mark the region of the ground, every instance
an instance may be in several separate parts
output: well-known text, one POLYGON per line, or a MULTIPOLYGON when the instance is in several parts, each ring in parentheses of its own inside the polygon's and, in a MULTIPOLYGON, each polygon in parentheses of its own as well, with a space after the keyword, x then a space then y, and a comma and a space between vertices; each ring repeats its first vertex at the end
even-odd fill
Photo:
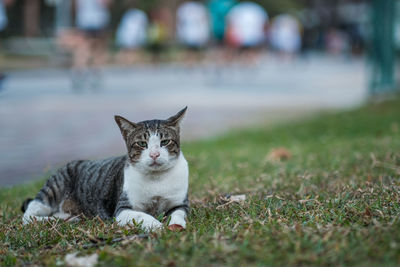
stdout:
POLYGON ((85 90, 77 93, 71 89, 70 71, 63 69, 43 69, 10 71, 0 93, 0 186, 16 185, 42 176, 43 172, 76 159, 88 159, 101 158, 122 154, 125 148, 120 132, 113 118, 117 114, 134 121, 159 118, 164 119, 186 106, 188 110, 182 126, 183 140, 190 140, 212 136, 234 128, 295 118, 324 109, 338 109, 351 107, 364 101, 366 93, 366 69, 362 58, 350 58, 332 57, 317 55, 285 61, 268 54, 263 54, 257 64, 246 64, 242 63, 228 64, 209 62, 189 66, 181 63, 165 63, 159 65, 143 64, 124 67, 108 67, 104 68, 102 88, 98 90, 85 90))
POLYGON ((165 231, 146 235, 136 227, 122 229, 112 222, 103 222, 97 219, 72 224, 59 221, 22 226, 20 206, 25 197, 33 196, 43 182, 0 190, 0 258, 3 265, 25 265, 64 264, 65 254, 78 251, 82 255, 98 253, 100 266, 120 265, 145 266, 153 265, 184 266, 205 266, 226 265, 241 266, 318 264, 323 265, 399 265, 400 258, 400 100, 376 104, 371 103, 361 109, 333 114, 325 114, 309 120, 238 131, 214 139, 183 143, 183 150, 188 159, 190 167, 190 200, 192 208, 187 229, 182 232, 165 231), (246 194, 245 202, 229 202, 229 195, 246 194))

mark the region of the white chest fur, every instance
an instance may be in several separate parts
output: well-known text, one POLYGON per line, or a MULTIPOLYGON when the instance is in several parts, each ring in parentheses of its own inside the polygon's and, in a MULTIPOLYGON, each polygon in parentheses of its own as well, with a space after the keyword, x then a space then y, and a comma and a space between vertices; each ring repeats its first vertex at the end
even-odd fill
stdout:
POLYGON ((154 173, 148 174, 143 174, 130 165, 124 169, 124 181, 123 190, 127 195, 131 205, 135 208, 144 211, 147 205, 151 204, 154 199, 161 198, 168 202, 168 208, 182 204, 186 196, 188 188, 188 163, 181 152, 174 167, 164 172, 155 174, 154 173))

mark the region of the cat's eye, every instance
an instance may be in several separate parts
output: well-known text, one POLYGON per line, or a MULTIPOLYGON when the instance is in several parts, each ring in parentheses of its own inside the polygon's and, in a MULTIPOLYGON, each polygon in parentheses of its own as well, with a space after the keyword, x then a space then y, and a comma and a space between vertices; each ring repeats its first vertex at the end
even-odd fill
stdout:
POLYGON ((162 141, 161 141, 160 145, 162 146, 166 146, 170 144, 171 140, 164 140, 162 141))
POLYGON ((143 141, 138 141, 140 142, 136 142, 137 145, 142 148, 147 148, 147 143, 143 141))

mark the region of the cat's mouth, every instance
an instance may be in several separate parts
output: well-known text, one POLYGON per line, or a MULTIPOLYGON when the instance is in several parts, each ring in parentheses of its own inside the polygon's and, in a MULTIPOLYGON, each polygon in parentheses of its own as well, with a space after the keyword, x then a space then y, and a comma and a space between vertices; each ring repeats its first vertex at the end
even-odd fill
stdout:
POLYGON ((162 164, 159 163, 155 161, 154 161, 148 166, 153 167, 158 167, 162 165, 162 164))

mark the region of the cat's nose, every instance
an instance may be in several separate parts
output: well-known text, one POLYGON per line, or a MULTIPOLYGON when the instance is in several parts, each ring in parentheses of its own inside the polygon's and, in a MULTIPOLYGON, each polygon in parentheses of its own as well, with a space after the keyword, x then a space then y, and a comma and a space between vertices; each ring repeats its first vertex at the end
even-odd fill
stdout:
POLYGON ((160 156, 160 152, 158 151, 152 151, 154 152, 150 152, 150 156, 154 161, 160 156))

